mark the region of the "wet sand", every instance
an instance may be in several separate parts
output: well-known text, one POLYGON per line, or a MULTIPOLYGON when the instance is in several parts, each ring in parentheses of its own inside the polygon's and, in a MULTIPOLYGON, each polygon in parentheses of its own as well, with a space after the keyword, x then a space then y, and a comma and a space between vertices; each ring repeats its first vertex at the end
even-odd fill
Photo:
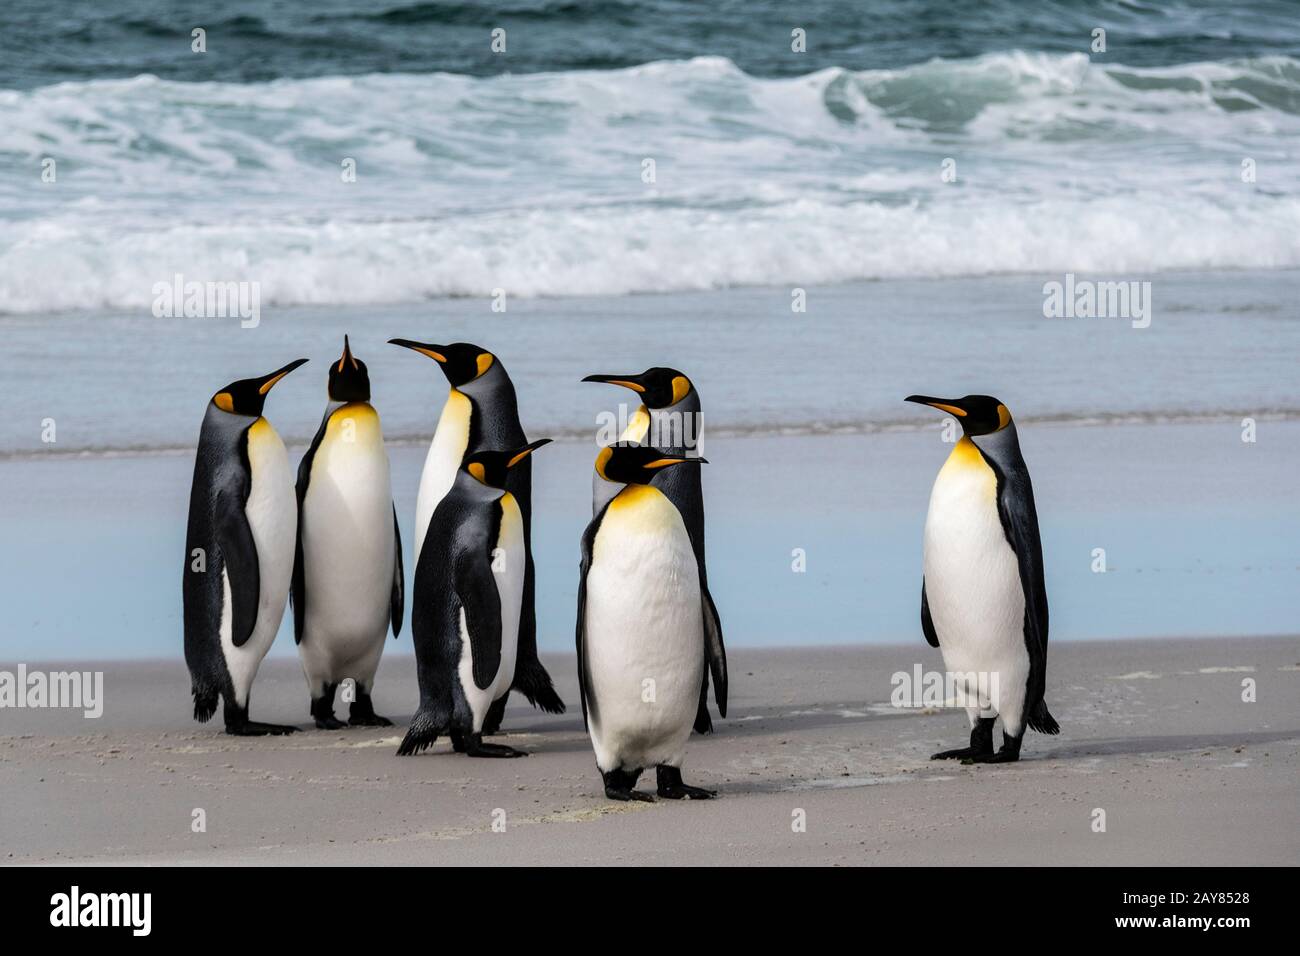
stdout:
MULTIPOLYGON (((523 760, 472 760, 452 753, 444 740, 419 758, 396 758, 395 751, 416 694, 411 658, 392 656, 381 667, 375 704, 400 725, 388 730, 304 731, 286 738, 232 738, 188 718, 188 680, 180 662, 105 663, 105 712, 97 721, 67 710, 7 710, 0 714, 0 845, 5 863, 282 864, 997 864, 1300 864, 1300 805, 1294 795, 1300 760, 1300 638, 1290 637, 1062 642, 1051 647, 1048 700, 1063 729, 1059 738, 1030 734, 1018 765, 970 766, 928 760, 930 752, 964 743, 967 723, 960 711, 899 711, 889 704, 893 672, 940 667, 938 653, 922 645, 733 651, 731 715, 710 738, 692 738, 685 779, 720 791, 716 801, 627 805, 605 800, 578 710, 572 656, 545 656, 571 713, 550 718, 513 703, 502 739, 531 753, 523 760), (1255 680, 1257 702, 1242 702, 1242 681, 1255 680), (207 832, 192 832, 195 808, 204 810, 207 832), (1105 811, 1105 832, 1093 832, 1098 809, 1105 811)), ((308 726, 303 681, 294 660, 271 659, 254 687, 254 717, 308 726)))

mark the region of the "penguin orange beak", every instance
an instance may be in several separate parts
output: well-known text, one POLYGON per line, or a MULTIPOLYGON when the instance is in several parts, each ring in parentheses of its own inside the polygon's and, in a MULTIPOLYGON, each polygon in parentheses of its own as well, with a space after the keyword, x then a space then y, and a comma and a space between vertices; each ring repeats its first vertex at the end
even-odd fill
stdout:
POLYGON ((507 463, 507 468, 511 468, 528 457, 532 452, 546 444, 550 443, 553 439, 545 438, 533 442, 514 451, 507 463))
POLYGON ((258 382, 258 393, 264 396, 284 377, 308 361, 305 357, 292 362, 278 370, 262 377, 258 382))
POLYGON ((345 340, 343 352, 338 363, 338 370, 340 373, 343 371, 345 362, 350 362, 353 369, 357 369, 357 363, 350 350, 349 337, 345 334, 345 340))
POLYGON ((388 339, 389 344, 393 344, 416 351, 443 364, 447 362, 444 346, 430 343, 423 343, 400 338, 388 339))
POLYGON ((967 411, 956 404, 957 400, 945 399, 919 395, 912 395, 907 397, 905 401, 929 406, 954 415, 960 418, 968 415, 967 411))
POLYGON ((641 381, 642 376, 633 374, 631 375, 590 375, 583 378, 581 382, 593 382, 616 385, 627 388, 639 393, 647 391, 641 381))
POLYGON ((684 463, 690 463, 707 464, 708 460, 702 457, 690 457, 670 455, 665 456, 644 465, 645 469, 655 470, 684 463))

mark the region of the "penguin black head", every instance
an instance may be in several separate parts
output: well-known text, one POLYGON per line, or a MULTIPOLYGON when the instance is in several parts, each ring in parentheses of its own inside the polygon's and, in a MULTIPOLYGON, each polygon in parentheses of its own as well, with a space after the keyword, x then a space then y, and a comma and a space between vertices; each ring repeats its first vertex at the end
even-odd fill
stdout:
POLYGON ((693 385, 687 376, 675 369, 662 367, 653 367, 638 375, 588 375, 582 382, 597 382, 622 386, 640 394, 643 404, 650 409, 662 408, 677 404, 692 391, 693 385))
POLYGON ((966 436, 980 436, 999 431, 1011 423, 1012 419, 1008 408, 996 398, 985 395, 969 395, 959 399, 947 399, 916 395, 908 396, 904 401, 927 405, 952 414, 961 425, 966 436))
POLYGON ((598 454, 595 463, 596 472, 607 481, 630 484, 649 484, 661 469, 688 463, 704 464, 708 461, 701 457, 686 457, 667 453, 649 446, 620 443, 602 448, 598 454))
POLYGON ((444 345, 417 342, 405 339, 390 339, 389 343, 411 349, 437 361, 452 388, 459 388, 475 380, 487 372, 497 360, 493 353, 469 343, 455 343, 444 345))
POLYGON ((233 382, 215 394, 211 400, 212 404, 222 411, 227 413, 255 418, 261 417, 266 396, 270 389, 285 376, 308 361, 305 357, 294 361, 283 367, 262 377, 240 380, 233 382))
POLYGON ((550 438, 537 440, 524 446, 508 450, 480 451, 466 457, 463 467, 470 475, 483 484, 496 488, 504 488, 508 471, 525 459, 535 450, 552 441, 550 438))
POLYGON ((351 353, 348 336, 346 334, 343 351, 339 360, 330 366, 328 385, 329 398, 333 401, 344 402, 368 402, 370 398, 370 383, 366 365, 351 353))

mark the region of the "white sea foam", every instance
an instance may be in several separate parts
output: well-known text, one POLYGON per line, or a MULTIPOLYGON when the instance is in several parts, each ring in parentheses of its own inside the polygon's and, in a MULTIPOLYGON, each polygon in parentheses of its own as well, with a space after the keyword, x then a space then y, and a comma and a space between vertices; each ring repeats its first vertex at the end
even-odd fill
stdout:
POLYGON ((468 77, 443 74, 334 77, 243 85, 134 79, 70 83, 23 92, 0 91, 0 160, 32 174, 0 183, 0 313, 148 308, 153 284, 178 272, 203 281, 258 280, 266 305, 391 303, 443 296, 613 294, 765 284, 808 285, 861 279, 1045 272, 1149 273, 1163 270, 1300 267, 1300 62, 1284 57, 1147 69, 1089 63, 1087 56, 1009 53, 874 71, 823 70, 795 79, 756 79, 721 57, 658 63, 615 71, 468 77), (57 183, 39 180, 44 157, 57 160, 57 183), (343 158, 356 159, 357 182, 341 182, 343 158), (940 163, 955 159, 957 182, 941 181, 940 163), (1256 162, 1257 182, 1241 181, 1245 157, 1256 162), (641 180, 646 158, 655 160, 655 182, 641 180))

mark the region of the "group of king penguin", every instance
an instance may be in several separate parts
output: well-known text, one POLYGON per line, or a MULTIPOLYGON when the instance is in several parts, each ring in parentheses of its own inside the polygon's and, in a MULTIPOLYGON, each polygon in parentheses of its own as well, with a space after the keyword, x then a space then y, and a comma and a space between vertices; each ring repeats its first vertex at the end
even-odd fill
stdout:
MULTIPOLYGON (((284 735, 298 728, 250 720, 250 691, 258 669, 278 630, 288 601, 316 727, 392 726, 374 710, 371 694, 387 634, 400 634, 405 608, 403 552, 379 416, 370 402, 370 375, 345 336, 342 355, 329 367, 325 415, 293 478, 284 444, 262 412, 270 389, 308 359, 299 359, 264 376, 233 382, 212 396, 201 427, 190 500, 183 593, 184 643, 197 720, 208 721, 221 701, 227 734, 284 735), (352 682, 347 724, 335 715, 336 691, 346 679, 352 682)), ((726 717, 728 682, 721 621, 707 584, 700 446, 702 407, 694 383, 674 368, 653 367, 640 374, 589 376, 583 380, 630 388, 641 401, 616 443, 600 449, 593 464, 592 519, 581 539, 576 642, 580 702, 607 797, 618 800, 652 800, 635 788, 642 771, 654 766, 659 797, 707 799, 716 793, 684 783, 681 770, 690 733, 710 733, 709 684, 720 716, 726 717)), ((534 562, 531 545, 531 455, 551 439, 528 440, 520 421, 515 388, 499 356, 477 345, 388 340, 436 362, 450 386, 423 468, 417 497, 411 618, 420 699, 397 754, 417 754, 445 735, 455 751, 472 757, 509 758, 527 754, 482 738, 498 734, 511 690, 550 714, 566 710, 537 654, 534 562)), ((945 399, 914 395, 907 398, 953 415, 964 430, 935 482, 925 527, 921 619, 925 639, 941 650, 948 673, 997 675, 994 694, 967 700, 971 744, 933 757, 995 763, 1018 760, 1025 728, 1058 733, 1044 700, 1048 619, 1040 538, 1030 479, 1007 406, 987 395, 945 399), (993 751, 993 726, 1002 717, 1003 746, 993 751)))

